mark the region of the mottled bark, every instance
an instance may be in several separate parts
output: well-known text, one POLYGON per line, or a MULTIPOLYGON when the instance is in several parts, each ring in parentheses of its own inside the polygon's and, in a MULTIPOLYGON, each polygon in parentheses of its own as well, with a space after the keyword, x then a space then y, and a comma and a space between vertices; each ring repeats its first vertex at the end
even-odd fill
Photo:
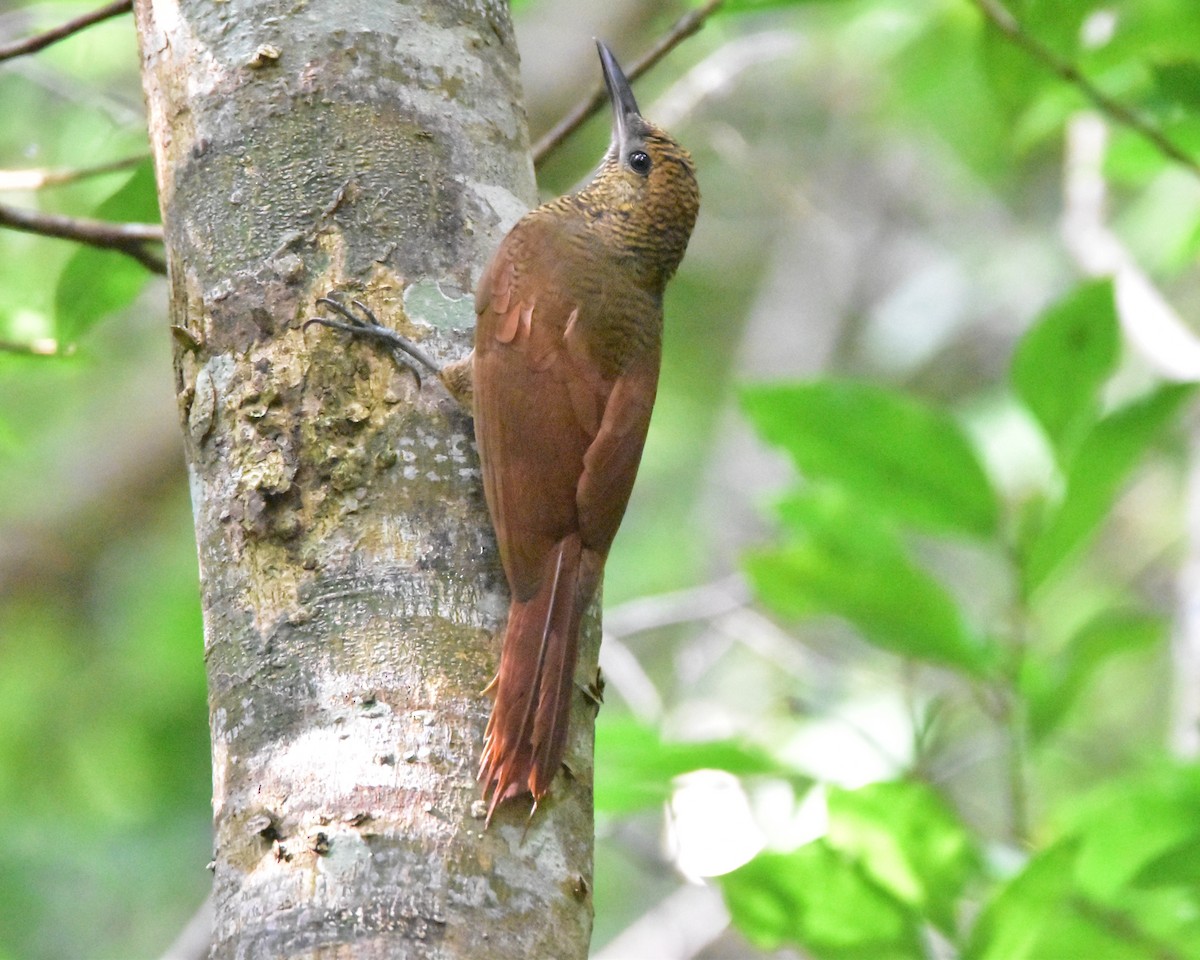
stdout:
MULTIPOLYGON (((168 252, 178 393, 191 479, 203 590, 214 765, 216 957, 572 958, 585 956, 591 920, 591 708, 577 696, 570 766, 524 836, 526 811, 508 806, 485 833, 475 773, 489 702, 481 692, 494 670, 506 596, 481 495, 470 420, 434 381, 419 388, 376 347, 319 327, 300 329, 317 296, 336 288, 362 298, 386 321, 446 360, 466 352, 474 317, 469 292, 493 244, 534 198, 515 47, 505 4, 494 2, 351 3, 347 0, 137 0, 136 11, 168 252)), ((593 670, 596 633, 593 623, 580 672, 593 670)))

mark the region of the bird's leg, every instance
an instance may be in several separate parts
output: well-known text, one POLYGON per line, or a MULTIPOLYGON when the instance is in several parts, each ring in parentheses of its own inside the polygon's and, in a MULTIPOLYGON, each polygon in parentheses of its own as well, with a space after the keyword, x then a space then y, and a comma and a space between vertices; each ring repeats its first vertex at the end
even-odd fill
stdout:
POLYGON ((331 296, 318 298, 317 303, 326 306, 345 319, 339 320, 323 317, 311 317, 303 326, 304 330, 315 323, 357 336, 373 338, 385 344, 389 349, 395 361, 413 373, 419 386, 422 379, 419 363, 440 377, 442 372, 440 367, 414 343, 396 332, 380 324, 374 314, 361 300, 351 300, 352 305, 358 310, 358 315, 331 296))
POLYGON ((472 409, 473 395, 473 351, 462 359, 441 367, 412 341, 380 323, 370 309, 360 300, 351 300, 352 306, 358 310, 357 314, 330 296, 318 298, 317 303, 327 306, 345 319, 339 320, 323 317, 311 317, 303 326, 304 330, 314 323, 346 332, 354 336, 363 336, 376 339, 388 347, 395 362, 413 373, 419 385, 422 381, 420 366, 424 366, 435 374, 449 392, 469 413, 472 409))

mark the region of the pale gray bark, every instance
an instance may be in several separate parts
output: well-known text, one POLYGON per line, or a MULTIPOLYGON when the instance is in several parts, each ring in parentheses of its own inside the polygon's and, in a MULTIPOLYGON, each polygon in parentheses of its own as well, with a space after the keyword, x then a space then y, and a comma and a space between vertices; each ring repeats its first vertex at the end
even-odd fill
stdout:
MULTIPOLYGON (((434 382, 420 390, 376 348, 323 328, 300 329, 317 296, 335 288, 363 298, 386 321, 446 360, 466 352, 474 319, 469 293, 491 247, 535 197, 511 26, 504 3, 429 0, 395 3, 137 0, 136 13, 168 251, 178 394, 186 441, 201 568, 213 746, 215 832, 214 957, 572 958, 585 956, 591 921, 591 709, 577 697, 570 767, 527 830, 525 810, 506 806, 485 833, 474 775, 489 703, 481 692, 494 669, 506 596, 481 495, 470 421, 434 382)), ((594 668, 596 628, 592 623, 581 673, 594 668)))

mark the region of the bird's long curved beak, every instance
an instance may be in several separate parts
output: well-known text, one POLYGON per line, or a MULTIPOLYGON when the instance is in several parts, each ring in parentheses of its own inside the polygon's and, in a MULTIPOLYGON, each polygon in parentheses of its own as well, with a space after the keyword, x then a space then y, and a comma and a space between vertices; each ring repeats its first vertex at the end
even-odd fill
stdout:
POLYGON ((605 83, 607 88, 613 112, 613 144, 619 147, 629 142, 638 129, 636 121, 642 118, 629 82, 610 49, 601 41, 597 39, 596 43, 601 60, 605 83))

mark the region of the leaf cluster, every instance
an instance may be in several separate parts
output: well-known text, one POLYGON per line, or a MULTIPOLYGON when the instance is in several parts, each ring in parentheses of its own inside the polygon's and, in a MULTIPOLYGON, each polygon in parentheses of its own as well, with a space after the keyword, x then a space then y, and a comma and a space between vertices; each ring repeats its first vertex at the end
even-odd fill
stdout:
MULTIPOLYGON (((1010 377, 1012 398, 1040 428, 1055 465, 1043 488, 1018 503, 1005 500, 966 430, 948 412, 884 387, 837 379, 748 387, 743 406, 762 437, 788 453, 802 479, 776 507, 782 541, 747 557, 747 570, 761 600, 786 618, 833 615, 849 622, 867 642, 910 660, 932 662, 958 675, 965 689, 1001 699, 1014 749, 1051 739, 1102 668, 1115 655, 1164 643, 1162 620, 1123 601, 1100 609, 1057 648, 1039 631, 1039 604, 1049 588, 1088 562, 1088 549, 1137 466, 1177 420, 1195 389, 1190 385, 1164 384, 1131 401, 1113 404, 1108 397, 1119 358, 1119 333, 1111 282, 1085 283, 1043 313, 1017 346, 1010 377), (912 544, 939 539, 969 539, 1007 565, 1014 588, 1008 623, 985 623, 956 600, 944 577, 924 569, 912 544)), ((735 921, 757 944, 795 943, 821 958, 922 957, 931 934, 957 945, 963 957, 1193 956, 1200 947, 1199 899, 1187 856, 1200 844, 1200 822, 1187 818, 1198 773, 1191 767, 1166 767, 1151 774, 1138 772, 1103 789, 1066 823, 1051 827, 1014 873, 988 869, 985 839, 960 819, 931 786, 909 780, 877 783, 856 791, 830 790, 828 835, 789 853, 764 853, 722 881, 735 921), (985 904, 977 922, 965 920, 977 898, 985 904), (1144 821, 1149 809, 1162 810, 1153 825, 1144 821)))

